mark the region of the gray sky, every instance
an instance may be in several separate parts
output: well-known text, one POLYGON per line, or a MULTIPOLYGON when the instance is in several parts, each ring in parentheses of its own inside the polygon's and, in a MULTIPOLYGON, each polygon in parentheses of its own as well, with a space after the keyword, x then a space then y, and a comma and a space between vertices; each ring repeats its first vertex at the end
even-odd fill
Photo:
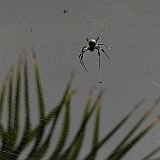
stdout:
MULTIPOLYGON (((1 0, 0 11, 0 49, 0 69, 1 73, 0 78, 2 80, 12 64, 16 65, 19 55, 22 53, 23 49, 27 49, 31 60, 31 46, 34 45, 37 55, 41 71, 41 75, 43 83, 43 88, 46 100, 46 110, 49 111, 59 102, 71 72, 74 68, 76 75, 74 81, 73 88, 79 89, 72 101, 72 132, 76 129, 81 119, 81 115, 87 94, 91 86, 96 86, 94 99, 100 89, 105 88, 106 91, 103 97, 101 120, 101 136, 105 135, 137 102, 144 98, 148 99, 141 109, 139 109, 137 114, 131 119, 109 144, 102 149, 99 156, 100 159, 112 150, 119 140, 144 112, 160 94, 160 53, 160 29, 160 2, 157 0, 127 0, 93 0, 77 1, 69 0, 65 1, 53 0, 46 1, 42 0, 29 1, 19 0, 11 1, 1 0), (98 68, 98 56, 97 51, 92 52, 88 51, 84 54, 83 60, 88 72, 81 66, 78 57, 82 47, 87 45, 86 38, 95 39, 99 36, 100 38, 99 42, 106 44, 110 49, 103 47, 110 59, 110 62, 102 51, 101 56, 101 69, 98 68), (67 14, 62 14, 65 9, 69 11, 67 14)), ((129 160, 139 159, 154 148, 159 145, 160 139, 160 123, 147 135, 141 141, 124 159, 129 160)), ((155 118, 160 112, 160 106, 158 106, 144 124, 145 125, 155 118)), ((84 148, 82 152, 81 157, 85 154, 90 146, 89 140, 84 143, 84 148)), ((34 84, 31 82, 31 94, 34 95, 35 91, 34 84)), ((32 64, 30 69, 31 81, 35 82, 32 75, 32 64)), ((32 105, 35 106, 37 104, 32 96, 32 105)), ((91 134, 89 130, 87 133, 88 137, 91 134)), ((92 121, 89 126, 92 128, 92 121)))

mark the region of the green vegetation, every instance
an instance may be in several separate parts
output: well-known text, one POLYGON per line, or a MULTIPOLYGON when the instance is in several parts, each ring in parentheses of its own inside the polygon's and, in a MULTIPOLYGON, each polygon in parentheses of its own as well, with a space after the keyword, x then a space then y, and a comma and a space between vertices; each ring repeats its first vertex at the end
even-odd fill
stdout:
MULTIPOLYGON (((23 58, 19 63, 17 69, 17 74, 15 77, 12 69, 3 82, 1 91, 0 96, 0 138, 1 139, 0 146, 0 160, 12 160, 21 159, 42 160, 44 156, 50 147, 50 142, 60 116, 60 113, 63 113, 63 122, 58 142, 53 150, 51 155, 47 155, 49 160, 74 160, 78 159, 82 146, 87 128, 87 124, 93 115, 95 119, 94 123, 93 138, 90 150, 86 156, 85 154, 83 160, 95 160, 100 149, 109 139, 113 137, 116 132, 120 129, 127 120, 131 117, 144 101, 143 100, 136 104, 134 108, 109 132, 102 138, 99 137, 100 116, 101 100, 103 93, 103 89, 99 94, 92 106, 91 104, 93 91, 92 88, 89 92, 79 128, 73 138, 71 143, 66 146, 66 142, 69 134, 70 122, 70 111, 71 107, 70 103, 73 95, 75 94, 75 90, 71 90, 72 82, 74 78, 74 73, 72 73, 69 80, 63 96, 60 102, 50 113, 46 115, 45 110, 44 100, 36 55, 34 50, 32 48, 33 56, 33 61, 37 99, 39 112, 36 117, 39 118, 37 127, 31 127, 30 106, 29 96, 30 94, 29 89, 28 68, 27 55, 25 51, 23 58), (20 108, 25 106, 24 127, 23 132, 20 137, 20 123, 24 122, 20 119, 20 108), (27 156, 23 156, 23 151, 30 146, 30 150, 27 156), (4 111, 7 107, 8 115, 5 112, 6 123, 3 123, 4 116, 4 111), (24 96, 23 104, 20 103, 23 94, 24 96), (51 127, 46 131, 48 124, 51 124, 51 127), (43 137, 45 133, 47 136, 43 137), (31 143, 34 145, 30 145, 31 143)), ((142 138, 152 127, 160 121, 160 115, 156 118, 145 127, 137 134, 132 138, 133 133, 135 133, 139 127, 149 115, 160 101, 160 96, 149 108, 140 119, 137 124, 134 125, 132 129, 128 131, 128 133, 108 156, 103 158, 107 160, 115 160, 122 159, 125 154, 142 138)), ((153 149, 153 151, 145 156, 140 160, 149 160, 156 153, 160 150, 160 147, 153 149)), ((160 160, 160 156, 159 158, 154 160, 160 160)))

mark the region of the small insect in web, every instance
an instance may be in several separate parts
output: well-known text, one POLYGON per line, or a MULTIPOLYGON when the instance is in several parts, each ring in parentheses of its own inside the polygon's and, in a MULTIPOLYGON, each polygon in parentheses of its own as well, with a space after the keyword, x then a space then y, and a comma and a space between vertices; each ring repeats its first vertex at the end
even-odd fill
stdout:
POLYGON ((109 57, 103 49, 103 48, 100 47, 100 45, 102 45, 108 48, 109 48, 109 47, 102 43, 98 43, 96 42, 100 39, 99 38, 98 36, 96 40, 92 39, 90 41, 87 37, 86 39, 88 43, 88 46, 86 46, 82 47, 82 49, 79 55, 80 62, 83 67, 84 67, 87 72, 88 72, 84 64, 83 60, 83 56, 84 52, 86 52, 88 50, 92 52, 95 50, 93 49, 97 49, 98 53, 99 63, 99 69, 100 67, 100 50, 105 53, 105 54, 110 61, 110 58, 109 57))
POLYGON ((64 14, 67 14, 69 11, 69 9, 65 9, 61 12, 64 14))

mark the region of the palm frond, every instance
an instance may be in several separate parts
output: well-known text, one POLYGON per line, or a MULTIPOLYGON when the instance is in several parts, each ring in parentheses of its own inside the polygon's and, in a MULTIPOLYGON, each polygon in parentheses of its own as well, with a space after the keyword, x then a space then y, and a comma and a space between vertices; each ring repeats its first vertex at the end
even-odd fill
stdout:
MULTIPOLYGON (((70 133, 69 131, 71 123, 70 121, 71 117, 70 113, 72 97, 75 95, 76 90, 71 90, 72 83, 74 78, 74 72, 72 72, 63 95, 61 100, 47 115, 45 112, 45 102, 37 59, 34 48, 32 48, 34 74, 35 78, 36 93, 37 105, 39 112, 36 117, 39 117, 37 125, 33 128, 31 128, 32 120, 31 122, 30 105, 29 76, 28 69, 27 52, 24 50, 23 60, 19 61, 17 69, 17 75, 14 77, 13 66, 2 84, 0 95, 0 138, 1 142, 0 151, 0 159, 11 160, 16 160, 20 158, 26 160, 31 160, 35 159, 38 160, 43 159, 50 147, 53 140, 53 134, 55 134, 56 127, 60 118, 61 112, 63 116, 63 121, 58 141, 54 148, 48 157, 48 159, 66 160, 76 160, 78 159, 84 144, 88 123, 94 115, 94 126, 90 151, 84 156, 83 160, 93 160, 97 158, 97 155, 102 146, 104 146, 127 121, 144 102, 144 99, 136 104, 112 130, 107 133, 104 137, 100 139, 99 130, 100 132, 100 121, 101 101, 104 90, 101 90, 92 105, 92 101, 93 87, 89 92, 81 119, 80 125, 75 134, 70 144, 66 144, 70 133), (20 124, 21 120, 20 115, 20 109, 21 105, 25 110, 24 123, 24 128, 20 138, 20 124), (3 121, 4 108, 7 108, 8 113, 7 118, 7 124, 2 123, 3 121), (32 145, 26 156, 22 156, 23 153, 31 143, 32 145), (24 94, 23 104, 21 104, 21 93, 24 94), (24 77, 24 81, 22 81, 22 76, 24 77), (49 124, 51 128, 47 128, 49 124), (46 132, 47 136, 44 136, 46 132)), ((157 99, 142 116, 139 120, 131 129, 110 154, 103 159, 112 160, 117 160, 122 159, 127 152, 146 134, 160 121, 160 115, 156 118, 136 135, 134 138, 130 138, 137 130, 160 102, 160 96, 157 99)), ((160 146, 156 148, 141 160, 149 159, 160 150, 160 146)), ((160 159, 158 156, 156 160, 160 159)))

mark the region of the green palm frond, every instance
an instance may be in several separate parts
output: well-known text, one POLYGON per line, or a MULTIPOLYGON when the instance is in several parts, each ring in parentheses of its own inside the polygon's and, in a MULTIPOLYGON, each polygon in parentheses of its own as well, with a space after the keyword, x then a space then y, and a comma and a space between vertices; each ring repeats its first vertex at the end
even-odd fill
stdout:
MULTIPOLYGON (((53 108, 47 115, 45 111, 45 102, 37 59, 34 48, 32 48, 33 62, 36 89, 37 105, 39 113, 37 113, 38 123, 34 128, 30 127, 32 123, 31 119, 30 108, 31 106, 30 101, 29 80, 28 67, 27 52, 24 50, 23 58, 19 61, 16 73, 16 77, 12 66, 9 73, 2 84, 0 95, 0 145, 0 159, 11 160, 15 160, 19 159, 26 160, 42 160, 46 156, 47 152, 50 148, 51 142, 53 142, 53 136, 61 114, 63 115, 63 120, 59 137, 58 142, 52 150, 52 152, 47 156, 49 160, 77 160, 83 147, 85 139, 88 123, 94 115, 94 126, 90 150, 87 155, 84 156, 83 160, 96 160, 98 153, 102 146, 108 142, 127 121, 145 101, 144 99, 135 105, 131 111, 125 115, 123 119, 109 132, 102 138, 100 138, 100 119, 101 101, 104 90, 101 90, 92 105, 92 100, 93 88, 89 91, 84 108, 84 111, 80 125, 75 134, 70 144, 67 144, 67 140, 69 136, 70 122, 71 117, 70 113, 71 107, 71 102, 73 95, 75 95, 76 90, 71 90, 71 86, 74 78, 74 72, 72 72, 62 98, 58 105, 53 108), (24 117, 23 132, 20 135, 20 122, 22 122, 20 116, 20 107, 24 107, 25 112, 24 117), (32 144, 26 156, 22 156, 24 152, 30 144, 32 144), (23 103, 21 104, 22 95, 24 95, 23 103), (7 107, 7 115, 3 112, 7 107), (8 123, 3 123, 5 117, 8 123), (52 126, 48 129, 48 125, 52 126)), ((160 102, 160 96, 157 99, 142 116, 115 148, 108 156, 103 158, 107 160, 115 160, 122 159, 125 155, 140 139, 160 121, 160 116, 157 117, 132 138, 131 137, 137 130, 160 102)), ((157 147, 147 155, 141 155, 145 157, 140 160, 148 160, 160 150, 160 147, 157 147)), ((158 156, 155 160, 160 159, 158 156)))

